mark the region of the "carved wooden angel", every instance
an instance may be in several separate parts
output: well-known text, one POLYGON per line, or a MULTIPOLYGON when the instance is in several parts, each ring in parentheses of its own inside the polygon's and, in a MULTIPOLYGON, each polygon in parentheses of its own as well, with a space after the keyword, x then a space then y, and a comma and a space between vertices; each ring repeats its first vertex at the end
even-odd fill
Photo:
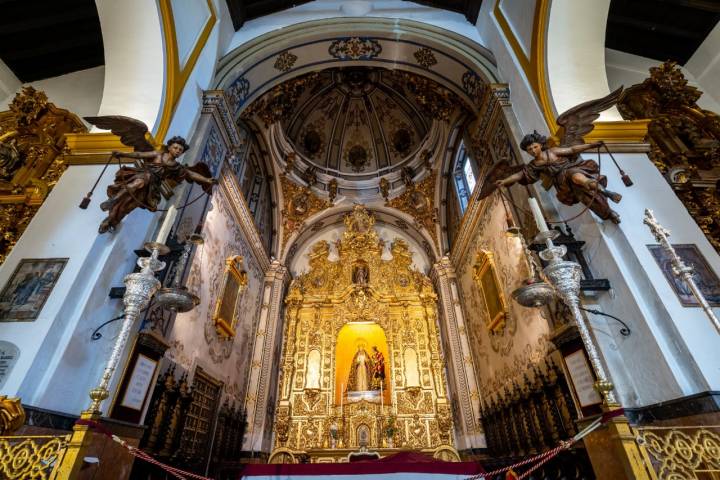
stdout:
POLYGON ((138 207, 155 212, 162 196, 169 198, 172 194, 172 189, 183 180, 201 184, 206 193, 211 194, 212 186, 218 182, 211 177, 210 169, 205 163, 199 162, 190 167, 181 164, 176 161, 189 147, 185 140, 178 136, 173 137, 158 152, 146 138, 148 128, 142 121, 122 116, 101 116, 99 117, 84 117, 88 122, 102 129, 109 129, 113 134, 118 135, 123 144, 134 148, 134 152, 130 153, 114 151, 111 155, 116 158, 131 158, 136 160, 135 167, 123 166, 116 172, 114 183, 107 188, 108 199, 100 204, 101 209, 109 213, 99 226, 99 234, 114 230, 124 217, 138 207))
POLYGON ((557 122, 561 128, 559 132, 560 146, 547 147, 547 138, 536 132, 526 135, 519 146, 534 158, 528 163, 523 165, 511 165, 506 161, 498 162, 488 174, 479 195, 481 199, 487 197, 499 187, 508 186, 518 183, 525 185, 541 180, 544 188, 548 190, 554 185, 558 200, 567 205, 582 203, 602 219, 620 223, 620 216, 608 206, 608 198, 617 204, 622 198, 621 194, 606 190, 607 178, 600 174, 599 166, 597 162, 580 158, 579 153, 601 146, 602 142, 587 144, 582 139, 595 128, 592 122, 598 118, 600 113, 616 104, 622 92, 622 86, 605 97, 583 103, 572 108, 559 116, 557 122))

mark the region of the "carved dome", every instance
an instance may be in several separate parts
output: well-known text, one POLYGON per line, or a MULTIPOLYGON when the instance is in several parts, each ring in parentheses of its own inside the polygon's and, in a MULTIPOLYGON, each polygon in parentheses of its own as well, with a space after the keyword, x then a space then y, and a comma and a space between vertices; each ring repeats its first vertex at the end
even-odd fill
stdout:
POLYGON ((424 178, 426 171, 445 150, 453 127, 466 116, 467 111, 462 101, 446 87, 427 77, 406 71, 363 66, 327 69, 298 76, 277 85, 266 92, 243 111, 242 119, 254 126, 253 130, 263 135, 281 170, 302 183, 311 183, 316 190, 330 193, 332 185, 338 195, 366 201, 404 187, 409 179, 424 178))
POLYGON ((397 165, 416 153, 429 131, 432 121, 406 92, 396 73, 389 70, 362 67, 329 69, 316 74, 315 81, 302 93, 292 113, 282 120, 283 129, 299 154, 319 168, 339 175, 362 176, 397 165))

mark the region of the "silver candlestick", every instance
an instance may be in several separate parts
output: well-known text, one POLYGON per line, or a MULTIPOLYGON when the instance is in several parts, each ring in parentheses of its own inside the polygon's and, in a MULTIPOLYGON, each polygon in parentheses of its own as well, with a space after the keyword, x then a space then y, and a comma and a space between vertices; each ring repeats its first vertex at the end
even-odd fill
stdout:
POLYGON ((565 245, 555 246, 552 240, 559 235, 557 231, 547 229, 539 233, 535 240, 544 242, 548 247, 540 253, 541 258, 549 263, 542 271, 552 285, 560 298, 570 308, 585 348, 587 352, 596 375, 597 380, 594 387, 603 395, 607 405, 618 405, 617 401, 613 392, 614 387, 607 374, 589 327, 580 309, 580 283, 582 271, 581 267, 577 262, 567 261, 562 258, 567 252, 565 245))
POLYGON ((148 305, 150 300, 160 287, 160 283, 155 276, 155 272, 161 270, 165 267, 165 263, 159 260, 157 256, 166 254, 170 251, 165 245, 155 242, 149 242, 144 245, 146 250, 151 252, 151 256, 138 259, 137 263, 141 268, 140 272, 128 274, 124 280, 126 291, 123 298, 125 313, 121 329, 115 341, 112 352, 103 373, 99 386, 90 391, 91 404, 87 413, 100 414, 102 401, 109 397, 108 389, 112 375, 118 363, 129 338, 132 328, 143 309, 148 305))
POLYGON ((669 256, 671 262, 673 274, 684 280, 697 300, 706 315, 710 320, 719 334, 720 332, 720 322, 707 301, 704 295, 696 283, 693 277, 694 269, 692 266, 685 264, 669 241, 670 232, 658 223, 651 209, 646 209, 643 223, 647 225, 658 242, 669 256))

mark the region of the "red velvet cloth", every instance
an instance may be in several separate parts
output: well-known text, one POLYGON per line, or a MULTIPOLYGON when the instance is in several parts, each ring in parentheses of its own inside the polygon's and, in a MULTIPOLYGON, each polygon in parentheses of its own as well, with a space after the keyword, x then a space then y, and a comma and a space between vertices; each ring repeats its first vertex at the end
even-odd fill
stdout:
POLYGON ((397 473, 425 473, 463 475, 469 476, 486 472, 478 462, 447 462, 435 459, 427 455, 417 452, 408 451, 394 454, 378 460, 362 461, 347 463, 299 464, 249 464, 242 473, 241 478, 263 475, 267 476, 272 475, 281 476, 294 475, 298 476, 305 475, 347 475, 362 474, 367 475, 397 473))

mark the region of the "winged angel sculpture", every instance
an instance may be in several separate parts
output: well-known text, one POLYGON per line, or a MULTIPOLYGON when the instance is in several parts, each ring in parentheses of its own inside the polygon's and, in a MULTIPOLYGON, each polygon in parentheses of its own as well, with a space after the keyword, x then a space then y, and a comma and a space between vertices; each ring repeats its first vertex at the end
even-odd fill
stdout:
POLYGON ((517 183, 527 185, 541 180, 543 187, 547 190, 554 186, 558 200, 566 205, 583 204, 603 220, 610 220, 615 223, 620 223, 620 216, 608 205, 608 199, 618 204, 622 197, 619 193, 606 190, 607 178, 601 174, 597 161, 580 158, 579 154, 588 150, 600 147, 602 142, 587 144, 582 139, 595 128, 592 122, 596 120, 601 112, 616 104, 622 92, 622 86, 605 97, 579 104, 557 117, 557 124, 561 127, 559 146, 548 146, 546 137, 536 132, 525 135, 519 146, 534 158, 529 163, 522 165, 510 165, 507 160, 499 162, 489 171, 479 195, 480 199, 487 197, 500 187, 507 187, 517 183))
POLYGON ((90 123, 102 129, 109 130, 120 138, 122 144, 134 148, 134 152, 112 152, 111 158, 130 158, 136 161, 134 167, 123 166, 116 172, 114 183, 107 187, 108 199, 101 203, 100 208, 109 213, 102 222, 98 230, 101 234, 115 229, 124 217, 138 207, 155 212, 162 196, 169 198, 174 187, 184 180, 202 185, 205 193, 210 194, 217 180, 213 179, 209 167, 201 161, 190 167, 180 164, 177 160, 189 147, 185 140, 180 136, 171 137, 159 152, 147 139, 148 128, 142 121, 122 116, 100 116, 98 117, 83 117, 90 123))

